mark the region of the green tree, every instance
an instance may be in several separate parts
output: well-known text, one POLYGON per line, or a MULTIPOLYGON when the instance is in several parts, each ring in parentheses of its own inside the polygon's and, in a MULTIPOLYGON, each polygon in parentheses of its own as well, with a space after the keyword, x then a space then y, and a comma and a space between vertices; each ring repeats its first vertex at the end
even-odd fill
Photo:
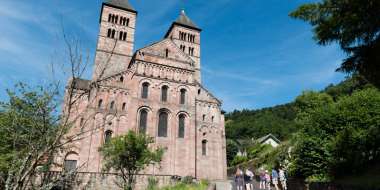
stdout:
POLYGON ((104 144, 99 150, 102 154, 104 159, 104 170, 108 171, 112 169, 119 172, 123 181, 122 188, 129 190, 133 189, 135 182, 137 174, 144 169, 149 165, 153 164, 160 163, 163 153, 163 149, 159 148, 155 150, 150 150, 149 145, 153 143, 153 138, 147 136, 143 134, 138 134, 130 130, 126 135, 120 136, 114 138, 109 142, 104 144))
POLYGON ((30 181, 33 175, 40 170, 37 168, 46 169, 50 166, 53 156, 59 148, 57 141, 57 137, 66 130, 58 126, 58 117, 54 115, 57 105, 54 99, 57 95, 55 91, 51 92, 41 87, 36 89, 32 89, 23 84, 16 85, 16 91, 7 91, 10 100, 6 102, 0 102, 0 169, 3 181, 1 183, 5 185, 4 189, 20 189, 26 186, 30 181))
MULTIPOLYGON (((374 88, 370 88, 354 92, 353 94, 340 97, 336 102, 332 102, 316 106, 307 107, 309 111, 305 112, 301 112, 303 119, 299 121, 303 128, 298 135, 294 146, 292 170, 296 175, 310 179, 325 180, 331 180, 346 175, 352 174, 357 175, 362 171, 380 161, 380 140, 379 136, 380 126, 380 91, 374 88)), ((312 97, 326 96, 321 94, 316 94, 312 97)))
POLYGON ((325 45, 335 42, 339 44, 342 49, 348 56, 343 62, 338 70, 349 73, 359 73, 376 86, 380 88, 380 54, 378 53, 380 50, 380 1, 376 0, 323 0, 319 2, 304 4, 294 11, 290 13, 291 17, 303 20, 310 23, 313 27, 314 37, 317 40, 318 44, 325 45))

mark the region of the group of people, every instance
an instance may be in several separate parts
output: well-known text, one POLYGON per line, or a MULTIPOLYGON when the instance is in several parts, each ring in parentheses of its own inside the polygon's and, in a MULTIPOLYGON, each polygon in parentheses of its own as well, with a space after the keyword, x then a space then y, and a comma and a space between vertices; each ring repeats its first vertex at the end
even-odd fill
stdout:
POLYGON ((243 189, 250 190, 254 190, 253 186, 254 174, 252 171, 247 168, 244 173, 240 168, 238 168, 235 175, 235 181, 237 189, 238 190, 245 190, 243 189))
MULTIPOLYGON (((260 169, 259 176, 260 183, 259 184, 259 189, 266 189, 270 190, 272 183, 275 188, 275 190, 280 190, 279 185, 281 185, 281 189, 283 190, 287 190, 287 181, 285 171, 283 168, 279 168, 278 171, 276 169, 272 169, 271 175, 268 170, 266 170, 260 169)), ((254 190, 253 182, 254 178, 254 174, 251 170, 247 169, 246 168, 245 172, 239 168, 238 168, 235 175, 235 179, 237 190, 254 190)))

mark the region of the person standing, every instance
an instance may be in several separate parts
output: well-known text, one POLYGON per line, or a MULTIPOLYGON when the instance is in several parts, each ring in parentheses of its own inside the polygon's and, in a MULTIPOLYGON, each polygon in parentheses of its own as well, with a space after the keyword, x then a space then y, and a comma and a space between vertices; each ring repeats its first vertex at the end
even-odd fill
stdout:
POLYGON ((260 169, 260 179, 259 188, 261 189, 265 189, 266 187, 266 182, 265 173, 263 169, 260 169))
POLYGON ((284 168, 280 168, 279 171, 279 177, 281 185, 283 190, 287 190, 287 181, 285 173, 284 168))
POLYGON ((235 175, 235 181, 237 189, 238 190, 243 190, 244 183, 244 179, 243 172, 240 168, 237 168, 235 175))
POLYGON ((279 176, 277 170, 276 169, 272 169, 272 182, 275 187, 276 190, 279 190, 278 184, 278 180, 279 176))
POLYGON ((252 171, 247 168, 245 172, 246 180, 246 189, 249 190, 253 190, 253 179, 254 175, 252 171))
POLYGON ((267 169, 265 172, 265 179, 266 185, 268 189, 269 190, 271 190, 271 175, 270 177, 269 173, 267 169))

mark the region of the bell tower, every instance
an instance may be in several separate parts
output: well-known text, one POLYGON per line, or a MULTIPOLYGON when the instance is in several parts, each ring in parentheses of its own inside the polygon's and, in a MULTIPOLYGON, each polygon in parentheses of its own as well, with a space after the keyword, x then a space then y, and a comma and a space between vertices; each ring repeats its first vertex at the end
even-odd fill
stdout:
POLYGON ((103 2, 100 17, 100 27, 98 37, 93 76, 92 79, 95 80, 101 79, 118 73, 126 69, 132 57, 134 45, 134 39, 137 13, 129 3, 128 0, 108 0, 103 2))
POLYGON ((194 68, 195 66, 195 80, 201 84, 201 61, 200 36, 201 30, 186 14, 184 10, 182 10, 178 18, 172 24, 165 36, 165 38, 171 38, 176 45, 183 51, 193 59, 195 63, 194 68))

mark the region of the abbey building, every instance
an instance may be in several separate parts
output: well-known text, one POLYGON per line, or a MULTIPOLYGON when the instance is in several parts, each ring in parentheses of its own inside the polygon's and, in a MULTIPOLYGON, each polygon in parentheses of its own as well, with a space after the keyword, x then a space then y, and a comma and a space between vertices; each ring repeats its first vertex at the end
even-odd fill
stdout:
POLYGON ((124 134, 131 130, 154 137, 156 146, 165 147, 165 152, 160 167, 155 168, 151 167, 147 168, 144 174, 192 176, 198 179, 225 179, 227 176, 224 116, 221 110, 221 101, 212 95, 201 83, 201 29, 182 11, 179 16, 171 25, 162 40, 151 44, 134 51, 134 39, 136 28, 137 11, 133 9, 127 0, 109 0, 101 5, 100 26, 96 51, 93 75, 91 80, 77 79, 71 79, 70 82, 75 82, 76 90, 85 92, 86 96, 81 98, 78 104, 75 117, 79 118, 74 127, 70 133, 89 131, 82 139, 72 144, 67 152, 63 153, 61 159, 65 167, 71 167, 80 166, 80 171, 98 173, 102 172, 102 157, 98 150, 100 146, 112 137, 124 134))

